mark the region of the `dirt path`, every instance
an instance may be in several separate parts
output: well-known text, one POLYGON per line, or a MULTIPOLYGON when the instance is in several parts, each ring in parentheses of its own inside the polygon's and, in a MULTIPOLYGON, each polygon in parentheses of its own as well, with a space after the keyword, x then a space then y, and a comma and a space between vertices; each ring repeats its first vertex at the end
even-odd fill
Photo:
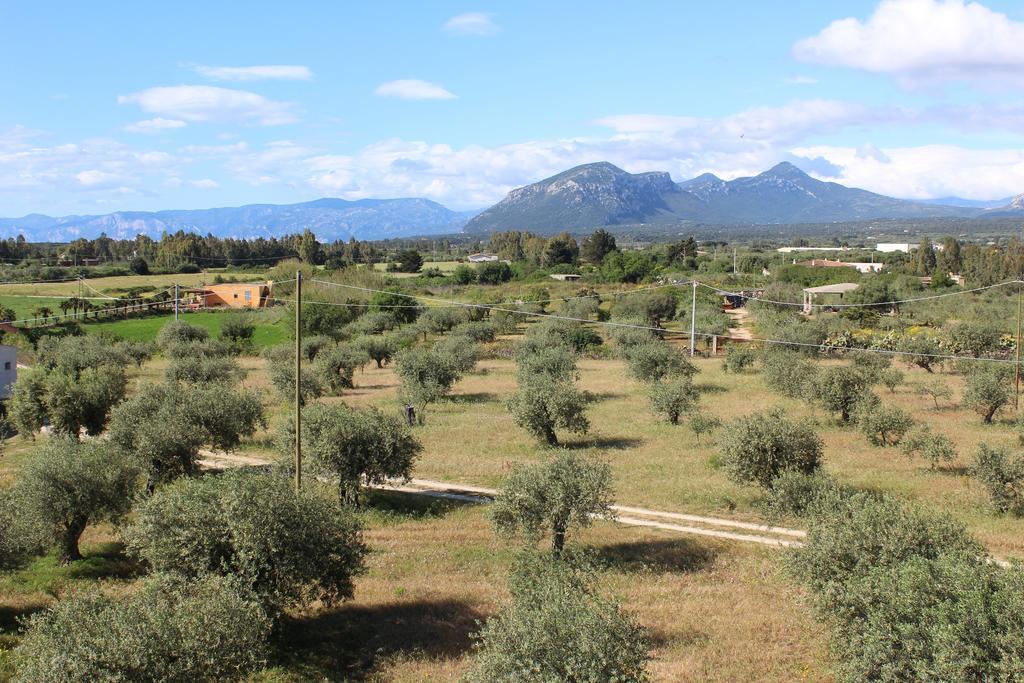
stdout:
POLYGON ((745 307, 741 307, 725 311, 733 320, 735 327, 731 328, 729 332, 730 336, 735 339, 750 340, 753 338, 753 332, 750 326, 750 313, 745 307))

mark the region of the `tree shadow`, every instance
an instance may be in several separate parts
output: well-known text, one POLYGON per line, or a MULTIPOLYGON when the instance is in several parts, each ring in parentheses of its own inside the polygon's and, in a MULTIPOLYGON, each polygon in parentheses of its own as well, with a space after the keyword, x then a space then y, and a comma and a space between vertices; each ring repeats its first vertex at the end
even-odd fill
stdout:
POLYGON ((68 577, 74 579, 116 579, 129 580, 143 576, 146 572, 145 564, 124 554, 125 545, 119 542, 108 542, 89 548, 84 554, 83 558, 69 565, 68 570, 68 577))
POLYGON ((598 556, 601 561, 611 568, 627 572, 691 573, 703 570, 709 567, 717 555, 716 551, 686 538, 667 538, 614 544, 598 548, 598 556))
POLYGON ((727 388, 721 385, 705 382, 700 383, 695 383, 694 387, 700 394, 714 394, 728 392, 727 388))
POLYGON ((447 398, 447 403, 463 404, 480 403, 494 401, 498 398, 497 394, 489 392, 475 392, 471 393, 456 394, 452 395, 447 398))
POLYGON ((588 402, 598 402, 616 399, 623 398, 627 395, 620 392, 607 391, 595 392, 587 391, 586 395, 588 402))
POLYGON ((0 636, 17 635, 22 627, 22 620, 36 613, 46 609, 46 604, 40 602, 16 607, 8 606, 0 606, 0 636))
POLYGON ((637 447, 644 443, 642 439, 631 437, 610 437, 596 436, 580 440, 568 441, 562 444, 565 449, 576 450, 593 448, 623 450, 637 447))
POLYGON ((452 510, 475 504, 471 501, 455 500, 410 492, 369 489, 364 494, 364 509, 394 517, 417 519, 442 517, 452 510))
POLYGON ((287 620, 282 629, 281 655, 290 660, 308 680, 319 679, 337 681, 368 680, 380 660, 398 654, 429 659, 457 659, 472 648, 470 634, 478 630, 477 622, 487 616, 465 603, 457 600, 444 599, 362 606, 346 605, 306 617, 294 617, 287 620))

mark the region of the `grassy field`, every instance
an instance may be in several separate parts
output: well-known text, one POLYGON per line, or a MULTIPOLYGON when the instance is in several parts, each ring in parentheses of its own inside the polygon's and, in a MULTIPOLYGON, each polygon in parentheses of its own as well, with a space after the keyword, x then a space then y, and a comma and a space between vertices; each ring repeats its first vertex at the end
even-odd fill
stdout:
MULTIPOLYGON (((89 334, 107 333, 115 335, 131 341, 153 341, 162 326, 173 320, 173 312, 165 315, 157 315, 138 318, 93 322, 83 325, 83 330, 89 334)), ((287 322, 283 320, 285 311, 281 309, 270 309, 251 313, 256 327, 253 342, 257 349, 282 343, 289 339, 290 333, 287 322)), ((238 313, 226 311, 204 311, 180 314, 180 319, 191 324, 208 330, 211 337, 216 338, 226 317, 238 313)))
MULTIPOLYGON (((84 296, 95 296, 96 292, 92 291, 90 287, 112 297, 132 287, 153 287, 155 291, 172 288, 175 283, 188 287, 212 282, 216 274, 199 272, 192 274, 146 275, 119 276, 100 278, 92 278, 83 280, 82 292, 84 296)), ((33 284, 8 284, 0 285, 0 296, 19 296, 32 295, 62 297, 78 296, 79 292, 79 281, 33 284)), ((239 281, 250 282, 260 281, 261 276, 257 274, 250 275, 238 275, 239 281)))
MULTIPOLYGON (((446 274, 450 273, 464 263, 457 261, 431 261, 424 262, 422 270, 426 270, 432 268, 436 268, 446 274)), ((373 268, 376 272, 385 273, 392 277, 403 278, 416 277, 418 273, 387 272, 387 263, 374 263, 373 268)))
POLYGON ((59 307, 60 303, 66 298, 60 298, 40 296, 14 296, 0 295, 0 307, 13 309, 16 315, 15 320, 27 320, 35 317, 35 311, 43 306, 49 308, 52 314, 60 315, 63 313, 59 307))

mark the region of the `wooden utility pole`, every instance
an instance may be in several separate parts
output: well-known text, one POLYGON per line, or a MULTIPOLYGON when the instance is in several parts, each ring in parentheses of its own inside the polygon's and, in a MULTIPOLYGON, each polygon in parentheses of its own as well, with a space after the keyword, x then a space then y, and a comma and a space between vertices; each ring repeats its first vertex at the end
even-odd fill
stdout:
POLYGON ((179 287, 177 283, 175 283, 174 288, 174 318, 177 323, 179 316, 179 287))
POLYGON ((1022 310, 1021 303, 1021 281, 1018 281, 1017 316, 1016 345, 1015 343, 1015 410, 1019 408, 1020 381, 1021 377, 1021 314, 1022 310))
POLYGON ((295 477, 295 485, 296 493, 300 493, 301 487, 302 459, 301 452, 301 333, 302 270, 297 270, 296 283, 295 339, 295 395, 294 400, 295 418, 295 451, 294 455, 295 477))
POLYGON ((697 284, 696 280, 692 280, 692 297, 691 316, 690 339, 690 355, 692 358, 695 354, 696 315, 696 302, 697 284))

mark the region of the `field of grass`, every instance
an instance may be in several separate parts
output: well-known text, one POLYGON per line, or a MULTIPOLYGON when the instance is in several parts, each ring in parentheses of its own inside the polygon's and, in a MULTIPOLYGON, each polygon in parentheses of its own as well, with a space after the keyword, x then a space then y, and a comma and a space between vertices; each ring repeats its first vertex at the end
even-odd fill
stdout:
MULTIPOLYGON (((83 330, 89 334, 111 334, 133 341, 153 341, 162 326, 173 320, 173 313, 136 318, 93 322, 83 325, 83 330)), ((283 321, 284 309, 268 309, 251 313, 256 328, 253 339, 254 347, 261 348, 282 343, 288 340, 290 333, 287 322, 283 321)), ((237 315, 237 311, 203 311, 180 314, 180 319, 190 324, 207 329, 213 339, 219 335, 225 316, 237 315)))
MULTIPOLYGON (((84 296, 95 296, 96 292, 89 289, 91 287, 106 295, 113 296, 130 288, 137 287, 153 287, 155 292, 170 288, 176 283, 182 286, 190 287, 212 282, 216 275, 202 272, 191 274, 148 275, 119 276, 84 279, 82 290, 84 296)), ((59 283, 25 284, 8 284, 0 285, 0 296, 17 296, 34 295, 60 297, 78 296, 79 292, 79 283, 74 281, 59 283)), ((245 274, 236 276, 243 282, 259 281, 262 276, 245 274)))
POLYGON ((1 295, 0 300, 0 307, 13 309, 16 315, 15 320, 27 320, 35 317, 35 312, 38 308, 45 307, 49 308, 52 314, 60 315, 63 313, 59 307, 60 303, 66 298, 60 298, 40 296, 13 296, 1 295))

